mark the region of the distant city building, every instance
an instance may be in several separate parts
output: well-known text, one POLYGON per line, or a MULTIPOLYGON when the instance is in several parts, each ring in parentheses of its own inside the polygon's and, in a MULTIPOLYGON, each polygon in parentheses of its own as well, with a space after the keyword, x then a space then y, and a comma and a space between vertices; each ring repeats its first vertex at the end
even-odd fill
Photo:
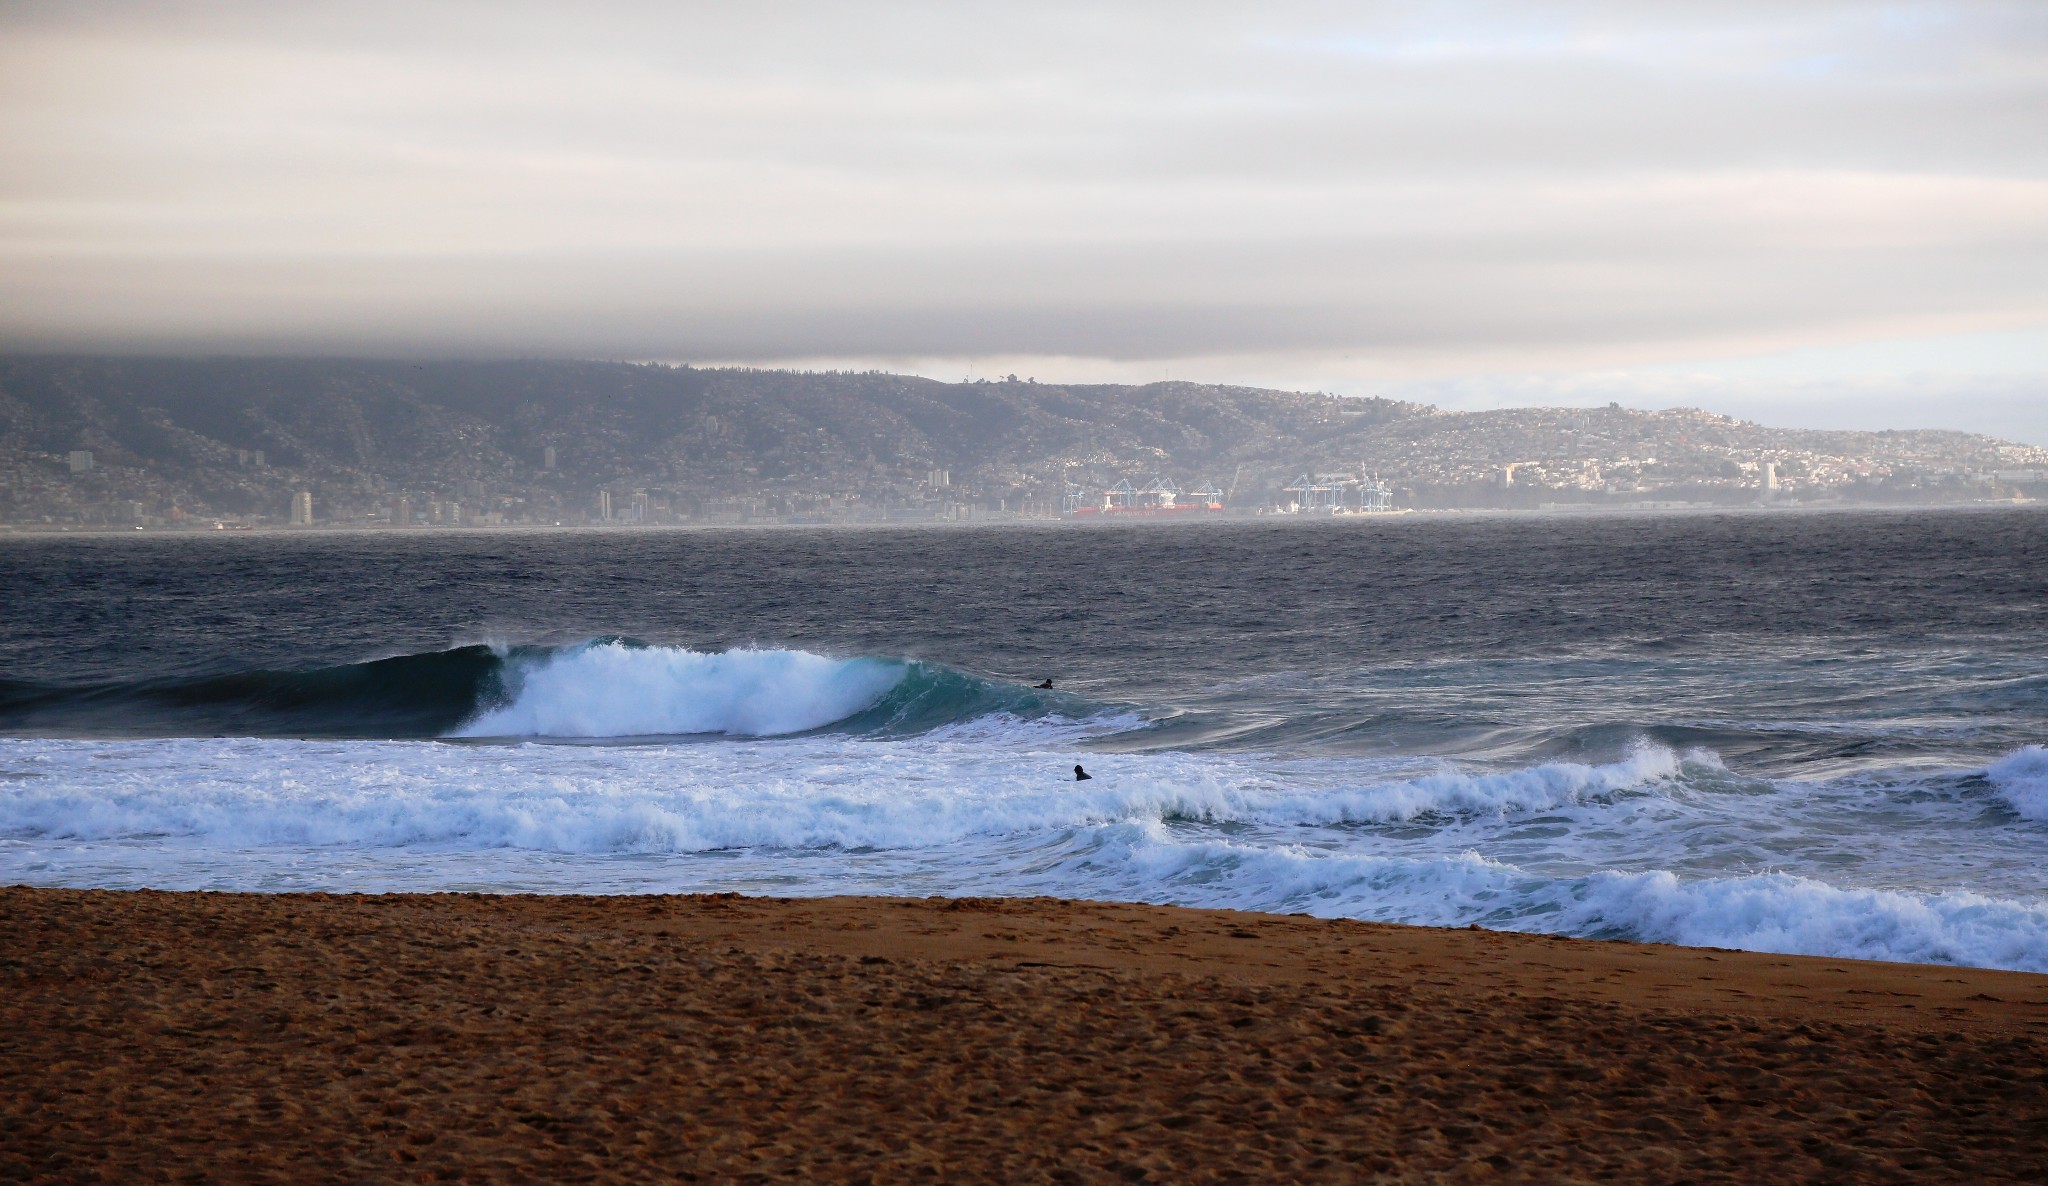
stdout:
POLYGON ((631 497, 630 512, 631 521, 635 523, 645 523, 651 520, 651 498, 645 491, 636 491, 631 497))
POLYGON ((93 454, 87 450, 71 450, 68 456, 68 464, 71 473, 76 474, 91 472, 93 468, 93 454))
POLYGON ((551 471, 557 469, 557 449, 553 446, 546 446, 542 451, 542 469, 551 471))
POLYGON ((613 517, 611 493, 608 491, 600 491, 598 495, 598 520, 609 523, 613 517))
POLYGON ((392 515, 392 522, 394 526, 404 527, 412 525, 412 506, 409 499, 399 498, 394 505, 392 515))
POLYGON ((1773 492, 1779 489, 1779 485, 1775 462, 1766 461, 1761 464, 1761 481, 1762 489, 1767 492, 1773 492))
POLYGON ((928 483, 934 490, 950 487, 950 472, 946 469, 932 469, 928 475, 928 483))
POLYGON ((294 495, 292 500, 290 521, 293 526, 310 526, 313 522, 312 494, 307 491, 300 491, 294 495))
POLYGON ((262 468, 266 466, 265 455, 264 450, 254 450, 251 454, 253 465, 258 468, 262 468))
POLYGON ((237 464, 241 467, 246 468, 250 465, 251 459, 251 454, 249 449, 239 447, 236 451, 237 459, 237 464))

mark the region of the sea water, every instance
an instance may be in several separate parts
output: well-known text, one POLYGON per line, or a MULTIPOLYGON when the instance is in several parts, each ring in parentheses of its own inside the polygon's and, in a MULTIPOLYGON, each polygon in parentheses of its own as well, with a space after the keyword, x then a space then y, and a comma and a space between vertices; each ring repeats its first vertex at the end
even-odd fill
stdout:
POLYGON ((947 529, 303 533, 229 537, 38 537, 0 542, 0 883, 248 890, 1046 894, 2048 971, 2048 513, 2020 511, 1573 517, 1359 517, 1315 522, 947 529))

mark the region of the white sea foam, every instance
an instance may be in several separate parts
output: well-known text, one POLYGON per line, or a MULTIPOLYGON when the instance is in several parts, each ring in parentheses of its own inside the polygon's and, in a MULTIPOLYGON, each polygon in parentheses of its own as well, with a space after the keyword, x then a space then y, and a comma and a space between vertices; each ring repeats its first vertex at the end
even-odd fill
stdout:
POLYGON ((1680 764, 1667 750, 1645 750, 1612 765, 1550 764, 1503 773, 1437 772, 1357 783, 1373 763, 1292 763, 1249 756, 1166 754, 1085 756, 1099 777, 1088 783, 1063 782, 1074 726, 1016 722, 1004 730, 905 742, 866 742, 841 738, 750 743, 620 747, 178 739, 113 743, 0 741, 0 751, 34 751, 48 776, 18 783, 0 796, 0 833, 100 840, 184 835, 223 844, 420 845, 578 852, 696 852, 735 848, 910 848, 995 836, 1134 822, 1187 821, 1284 827, 1403 821, 1428 813, 1552 809, 1672 778, 1680 764))
POLYGON ((2048 821, 2048 749, 2038 745, 2027 745, 1992 764, 1985 771, 1986 776, 1996 790, 2022 818, 2034 821, 2048 821))
POLYGON ((1502 772, 1472 772, 1447 767, 1429 774, 1359 786, 1315 790, 1307 795, 1274 793, 1237 815, 1227 813, 1221 818, 1245 818, 1271 822, 1314 823, 1388 823, 1439 815, 1476 815, 1542 811, 1595 801, 1673 781, 1686 763, 1720 770, 1719 760, 1709 752, 1695 751, 1682 757, 1660 746, 1643 745, 1634 749, 1623 761, 1608 764, 1550 763, 1502 772))
POLYGON ((2048 971, 2048 903, 2008 900, 1961 890, 1938 893, 1836 887, 1815 879, 1780 873, 1728 878, 1682 879, 1667 871, 1602 873, 1588 880, 1559 928, 1573 934, 1605 934, 1686 945, 1912 962, 1931 962, 2048 971))
MULTIPOLYGON (((1379 759, 1284 759, 1254 754, 1077 752, 1075 723, 991 718, 908 739, 870 740, 841 736, 638 745, 189 739, 98 741, 0 739, 0 882, 254 889, 544 889, 592 892, 737 888, 809 893, 1034 893, 1313 913, 1415 923, 1496 927, 1850 957, 1952 962, 2048 971, 2048 915, 2030 826, 1896 831, 1882 844, 1814 839, 1848 802, 1867 806, 1876 792, 1864 784, 1722 794, 1728 778, 1709 758, 1646 748, 1612 764, 1551 763, 1512 771, 1464 771, 1379 759), (1926 879, 1943 868, 1969 868, 1972 885, 1926 879), (1098 777, 1084 784, 1064 780, 1077 757, 1098 777)), ((2001 765, 2002 787, 2020 786, 2040 754, 2023 750, 2001 765)))
MULTIPOLYGON (((1255 847, 1223 842, 1177 843, 1155 834, 1132 843, 1128 859, 1145 900, 1446 926, 1476 923, 1506 929, 1797 954, 2048 971, 2048 902, 2011 900, 1964 891, 1933 893, 1833 886, 1812 878, 1779 873, 1683 879, 1668 871, 1602 871, 1574 877, 1544 876, 1469 852, 1417 858, 1334 853, 1291 846, 1255 847)), ((1095 853, 1076 862, 1102 869, 1108 863, 1095 853)))
POLYGON ((904 678, 902 663, 871 659, 840 660, 793 650, 738 650, 705 654, 678 648, 635 647, 608 641, 565 650, 537 660, 513 661, 514 696, 509 704, 485 711, 456 731, 457 737, 605 737, 706 734, 762 737, 800 732, 833 724, 869 707, 904 678))

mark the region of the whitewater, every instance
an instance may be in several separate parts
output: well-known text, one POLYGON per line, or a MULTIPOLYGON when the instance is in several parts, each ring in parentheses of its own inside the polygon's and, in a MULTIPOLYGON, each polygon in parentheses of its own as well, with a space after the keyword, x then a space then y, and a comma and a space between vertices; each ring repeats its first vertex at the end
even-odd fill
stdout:
MULTIPOLYGON (((2045 669, 2025 632, 1983 626, 1930 642, 1922 622, 1908 644, 1885 624, 1849 638, 1704 628, 1618 644, 1609 631, 1527 647, 1527 622, 1473 627, 1471 617, 1360 642, 1359 621, 1242 616, 1218 625, 1093 620, 1079 640, 1058 598, 1000 625, 955 605, 922 624, 887 620, 933 550, 1023 551, 995 580, 1045 579, 1055 554, 1081 548, 1098 570, 1133 545, 1129 533, 1049 534, 1044 541, 905 535, 868 541, 891 577, 807 608, 809 629, 734 597, 754 638, 652 627, 648 606, 587 616, 637 628, 565 638, 516 626, 501 602, 488 641, 393 649, 389 611, 423 605, 403 587, 370 584, 373 613, 222 656, 216 641, 163 620, 150 657, 12 639, 0 688, 0 882, 60 886, 278 891, 1043 895, 1193 905, 1798 953, 2048 971, 2048 761, 2045 669), (1058 687, 1034 684, 1061 634, 1058 687)), ((599 558, 598 569, 730 573, 734 559, 655 541, 656 555, 599 558)), ((1191 583, 1218 535, 1168 531, 1139 542, 1191 583)), ((552 615, 594 561, 548 539, 524 545, 553 582, 552 615)), ((316 569, 423 563, 418 553, 381 558, 373 541, 343 555, 294 553, 316 569)), ((278 557, 223 548, 214 561, 274 578, 278 557)), ((788 590, 789 577, 727 577, 759 598, 788 590)), ((804 538, 750 541, 756 567, 762 550, 817 548, 804 538)), ((60 555, 120 571, 137 553, 60 555)), ((1826 541, 1801 541, 1824 561, 1854 563, 1826 541)), ((1388 575, 1418 559, 1377 556, 1388 575)), ((1385 552, 1387 539, 1337 536, 1385 552)))
MULTIPOLYGON (((483 707, 441 741, 329 742, 275 739, 15 740, 0 742, 0 857, 18 880, 165 888, 423 891, 515 888, 593 892, 677 892, 1054 894, 1617 937, 1804 953, 2048 970, 2048 903, 1912 885, 1928 855, 1898 845, 1845 886, 1825 880, 1829 853, 1799 823, 1885 808, 1903 789, 1866 778, 1814 785, 1741 779, 1705 750, 1681 754, 1646 743, 1612 764, 1553 762, 1500 771, 1388 758, 1286 758, 1266 753, 1086 752, 1078 744, 1150 727, 1129 710, 1063 715, 1018 687, 1010 709, 953 719, 910 737, 889 736, 906 703, 873 713, 923 665, 772 650, 708 654, 606 641, 518 660, 501 702, 483 707), (1071 784, 1062 772, 1078 759, 1091 764, 1093 780, 1071 784), (1675 865, 1713 875, 1679 880, 1675 865)), ((2048 793, 2048 753, 2030 746, 1983 770, 1917 777, 1911 792, 1958 814, 2009 808, 2016 826, 2040 819, 2048 793)), ((2031 884, 2033 862, 1987 838, 1968 857, 2017 892, 2031 884)))

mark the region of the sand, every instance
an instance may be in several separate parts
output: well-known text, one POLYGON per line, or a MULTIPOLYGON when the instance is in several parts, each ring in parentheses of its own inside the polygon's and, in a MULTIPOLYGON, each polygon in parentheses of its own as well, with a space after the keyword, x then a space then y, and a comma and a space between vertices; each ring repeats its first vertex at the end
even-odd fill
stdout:
POLYGON ((0 889, 0 1180, 44 1182, 1642 1182, 2048 1182, 2048 977, 1167 908, 1037 900, 754 899, 725 897, 279 896, 61 891, 0 889))

